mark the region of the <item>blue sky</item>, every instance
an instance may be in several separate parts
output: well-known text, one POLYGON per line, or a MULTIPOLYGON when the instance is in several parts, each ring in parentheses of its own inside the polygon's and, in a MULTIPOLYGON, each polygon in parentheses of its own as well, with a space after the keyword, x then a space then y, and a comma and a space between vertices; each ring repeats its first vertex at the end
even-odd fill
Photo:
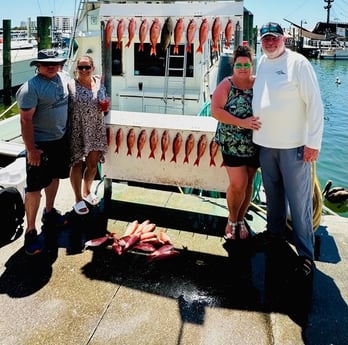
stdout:
MULTIPOLYGON (((283 20, 285 18, 295 23, 300 25, 301 20, 308 23, 303 25, 306 29, 310 30, 314 29, 315 25, 318 21, 326 21, 327 17, 327 11, 323 8, 328 4, 321 0, 288 0, 284 1, 278 0, 244 0, 244 7, 254 15, 254 25, 259 27, 264 23, 271 21, 278 22, 283 27, 288 27, 289 23, 283 20)), ((334 0, 334 1, 330 10, 330 21, 348 22, 348 0, 334 0)))
MULTIPOLYGON (((323 7, 327 4, 322 0, 244 0, 244 6, 254 14, 254 26, 259 26, 266 22, 271 21, 279 22, 283 27, 287 27, 288 23, 282 19, 285 18, 293 22, 300 24, 301 20, 308 22, 302 26, 308 29, 312 30, 318 21, 326 21, 327 12, 323 7)), ((3 19, 11 19, 12 26, 19 25, 21 21, 26 21, 29 16, 35 21, 37 16, 74 16, 75 7, 79 4, 79 0, 13 0, 11 1, 3 0, 0 13, 1 27, 3 19)), ((333 0, 330 17, 331 21, 337 20, 343 22, 348 22, 348 0, 333 0)))

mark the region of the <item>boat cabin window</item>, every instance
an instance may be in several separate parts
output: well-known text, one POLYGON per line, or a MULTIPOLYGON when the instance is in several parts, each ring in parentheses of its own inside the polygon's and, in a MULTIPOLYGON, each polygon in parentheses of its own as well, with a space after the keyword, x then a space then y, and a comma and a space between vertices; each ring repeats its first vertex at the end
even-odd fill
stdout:
MULTIPOLYGON (((134 43, 134 75, 155 76, 165 76, 166 63, 166 59, 168 59, 169 66, 168 73, 169 76, 175 76, 182 77, 185 68, 184 64, 185 44, 179 45, 179 50, 178 54, 173 54, 174 45, 172 45, 164 52, 159 43, 156 46, 156 55, 150 55, 151 47, 151 43, 144 43, 144 51, 139 51, 140 43, 134 43)), ((193 77, 194 65, 193 58, 193 54, 188 52, 186 59, 186 77, 193 77)), ((193 52, 193 44, 191 50, 193 52)))

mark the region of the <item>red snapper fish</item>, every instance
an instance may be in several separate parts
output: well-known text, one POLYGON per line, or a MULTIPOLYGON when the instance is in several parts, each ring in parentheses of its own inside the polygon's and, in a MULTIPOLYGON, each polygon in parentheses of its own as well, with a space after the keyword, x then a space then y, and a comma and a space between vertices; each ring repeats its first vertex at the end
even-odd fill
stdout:
POLYGON ((178 55, 179 51, 178 47, 181 41, 183 33, 184 27, 184 23, 183 18, 179 18, 176 23, 174 30, 174 46, 173 53, 178 55))
POLYGON ((122 128, 119 128, 116 133, 115 139, 115 143, 116 145, 115 150, 114 152, 118 154, 123 140, 124 135, 123 132, 122 128))
POLYGON ((215 140, 213 138, 210 143, 210 166, 216 166, 215 159, 216 155, 218 151, 219 146, 215 140))
POLYGON ((133 39, 134 39, 136 27, 136 20, 134 18, 130 18, 128 26, 128 41, 125 47, 130 47, 130 45, 133 39))
POLYGON ((105 29, 105 46, 106 48, 110 48, 112 37, 112 33, 114 29, 114 22, 112 18, 111 18, 109 19, 108 20, 105 29))
POLYGON ((216 17, 214 20, 212 28, 212 41, 213 43, 212 48, 212 52, 217 52, 219 51, 218 44, 219 42, 222 29, 221 28, 221 21, 219 17, 216 17))
POLYGON ((207 138, 206 134, 202 134, 198 142, 197 149, 197 157, 194 163, 195 166, 199 166, 199 164, 200 160, 204 153, 206 149, 207 145, 207 138))
POLYGON ((153 129, 151 132, 149 141, 150 147, 150 153, 149 158, 151 158, 155 159, 155 151, 157 146, 158 140, 158 133, 156 129, 153 129))
POLYGON ((164 51, 169 47, 171 43, 171 39, 173 34, 173 22, 171 17, 168 17, 165 21, 165 22, 162 28, 161 35, 160 45, 163 51, 164 51))
POLYGON ((182 135, 178 132, 175 137, 173 141, 172 149, 173 153, 173 158, 172 156, 171 162, 177 162, 176 158, 178 153, 179 153, 181 148, 182 142, 182 135))
POLYGON ((146 18, 144 18, 141 23, 139 30, 139 39, 140 43, 138 51, 144 51, 144 44, 146 37, 148 29, 148 23, 146 18))
POLYGON ((157 55, 156 48, 157 42, 160 34, 161 28, 161 24, 158 18, 155 18, 150 28, 150 40, 151 46, 150 55, 157 55))
POLYGON ((194 135, 192 133, 187 137, 185 145, 185 156, 183 164, 184 163, 189 163, 189 156, 192 151, 194 147, 195 141, 194 135))
POLYGON ((109 147, 112 141, 113 133, 113 132, 111 127, 107 127, 106 130, 107 140, 107 144, 109 147))
POLYGON ((147 134, 145 129, 142 129, 140 133, 137 142, 137 150, 138 148, 137 158, 141 158, 141 152, 144 146, 147 139, 147 134))
POLYGON ((125 28, 125 22, 123 18, 121 19, 120 19, 118 24, 117 27, 117 38, 116 49, 121 49, 123 35, 125 28))
POLYGON ((233 29, 233 23, 231 19, 230 18, 226 24, 224 32, 225 40, 225 47, 228 48, 230 47, 231 39, 232 41, 233 29))
POLYGON ((127 146, 128 150, 127 152, 127 156, 130 155, 131 157, 132 153, 132 149, 134 145, 135 141, 135 131, 132 127, 128 132, 127 137, 127 146))
POLYGON ((187 52, 191 53, 191 46, 194 39, 197 26, 195 20, 193 19, 191 19, 187 27, 186 35, 186 39, 187 43, 186 50, 187 52))
POLYGON ((168 149, 170 140, 169 131, 167 130, 165 130, 162 135, 161 140, 161 151, 162 149, 161 161, 165 161, 165 156, 166 152, 168 149))
POLYGON ((198 53, 203 53, 203 48, 208 36, 209 26, 208 20, 205 17, 202 21, 202 22, 199 29, 199 46, 196 51, 198 53))

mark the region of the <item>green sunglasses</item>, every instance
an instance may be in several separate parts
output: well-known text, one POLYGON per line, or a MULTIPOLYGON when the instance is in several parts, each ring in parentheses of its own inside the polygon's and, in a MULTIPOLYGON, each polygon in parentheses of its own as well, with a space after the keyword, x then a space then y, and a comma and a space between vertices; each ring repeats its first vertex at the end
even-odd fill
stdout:
POLYGON ((251 63, 243 63, 245 64, 239 63, 235 63, 234 67, 237 69, 246 68, 244 69, 249 69, 251 67, 251 63))

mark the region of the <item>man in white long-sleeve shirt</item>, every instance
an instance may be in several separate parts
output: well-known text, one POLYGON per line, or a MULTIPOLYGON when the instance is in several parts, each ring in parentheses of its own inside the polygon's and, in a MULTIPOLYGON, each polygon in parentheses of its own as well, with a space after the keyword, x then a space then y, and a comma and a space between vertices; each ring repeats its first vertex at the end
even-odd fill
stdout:
POLYGON ((282 29, 279 24, 270 22, 260 28, 261 46, 264 53, 260 59, 254 84, 253 109, 254 114, 259 117, 262 124, 259 130, 253 132, 253 141, 260 146, 260 161, 267 202, 267 231, 255 236, 255 242, 267 244, 284 235, 287 216, 287 206, 289 204, 293 228, 293 239, 299 258, 297 271, 306 276, 310 275, 314 267, 314 246, 312 192, 311 163, 317 160, 321 146, 323 127, 324 110, 316 75, 309 61, 302 55, 285 48, 285 38, 282 29))

